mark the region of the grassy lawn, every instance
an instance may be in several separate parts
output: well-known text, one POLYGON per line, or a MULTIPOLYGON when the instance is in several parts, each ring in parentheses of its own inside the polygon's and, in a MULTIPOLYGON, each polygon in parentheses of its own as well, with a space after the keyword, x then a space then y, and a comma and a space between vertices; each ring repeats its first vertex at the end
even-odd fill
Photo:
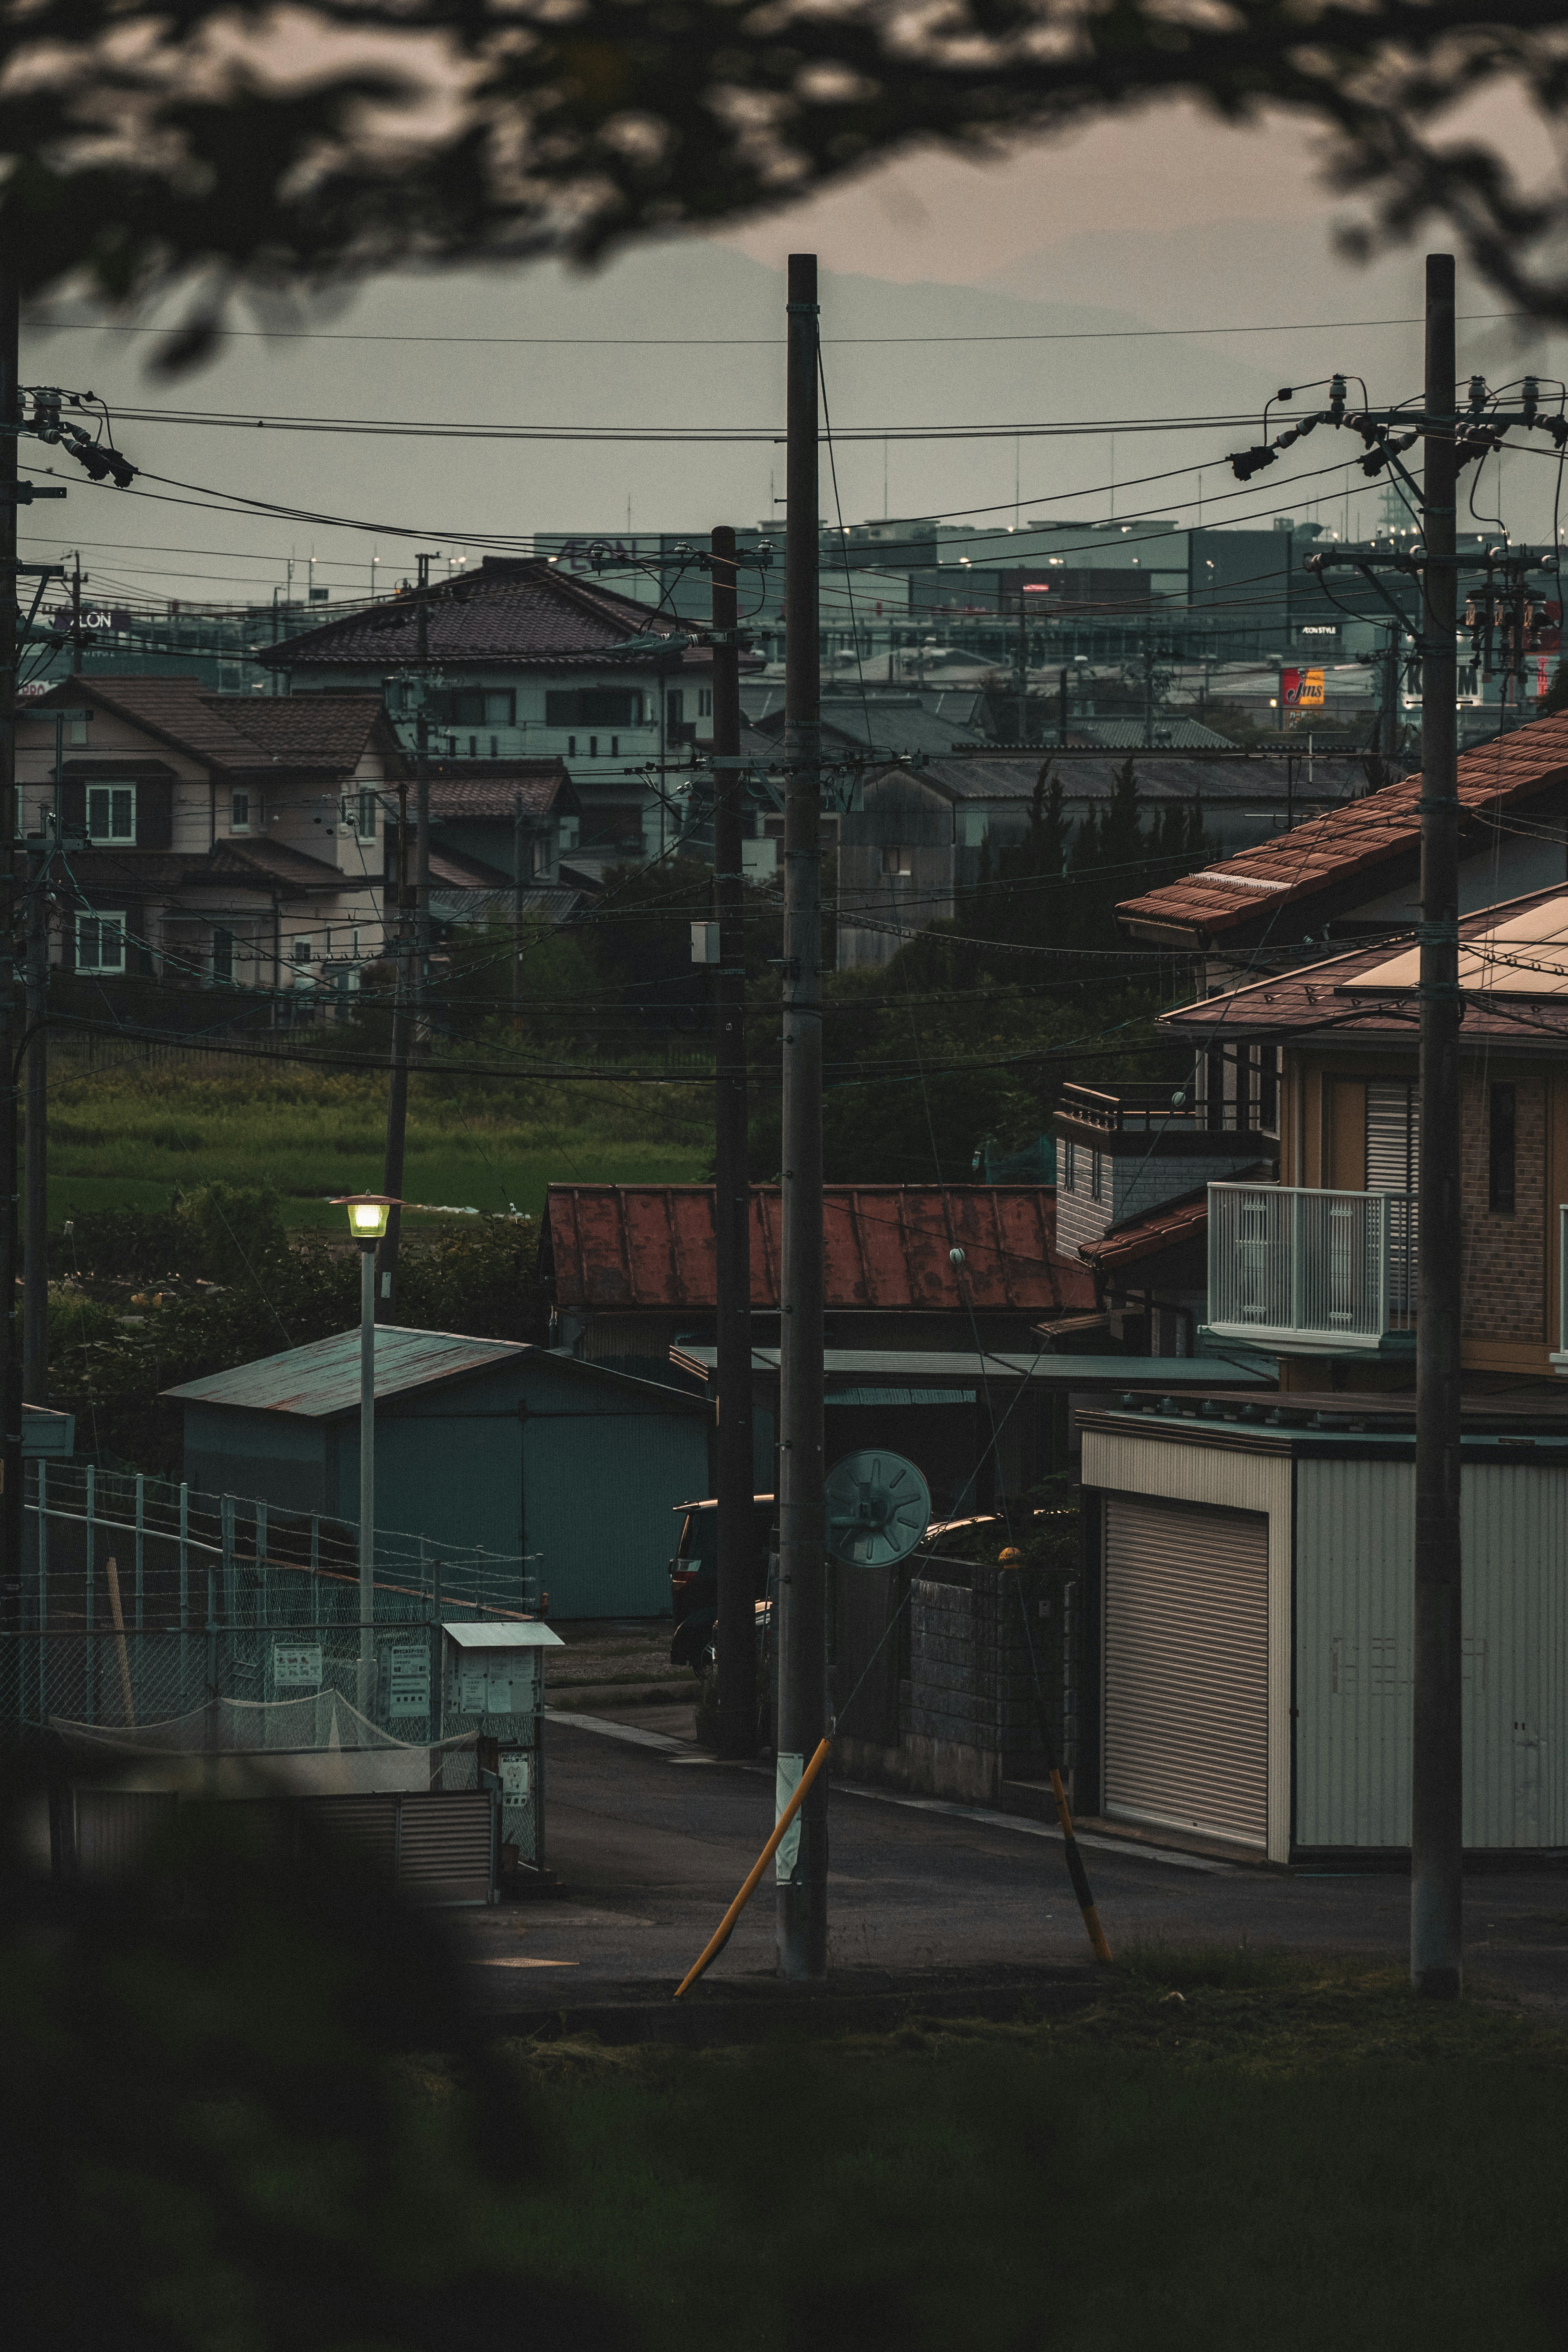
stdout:
MULTIPOLYGON (((89 1209, 166 1207, 176 1184, 187 1191, 217 1179, 239 1184, 270 1181, 281 1195, 286 1225, 337 1224, 342 1213, 326 1205, 332 1193, 380 1186, 386 1091, 380 1078, 291 1066, 276 1073, 246 1064, 219 1077, 130 1066, 89 1072, 60 1058, 51 1083, 49 1171, 51 1226, 89 1209)), ((404 1191, 410 1201, 495 1212, 512 1206, 538 1215, 551 1181, 659 1182, 700 1180, 710 1151, 707 1088, 616 1085, 613 1081, 553 1088, 417 1076, 411 1082, 404 1191)))
POLYGON ((909 2025, 892 2035, 698 2054, 575 2043, 510 2045, 535 2101, 543 2156, 536 2187, 500 2193, 486 2225, 494 2254, 594 2288, 637 2318, 653 2352, 744 2347, 751 2352, 1030 2352, 1038 2346, 1105 2352, 1259 2352, 1259 2347, 1546 2347, 1568 2343, 1568 2034, 1531 2022, 1506 2001, 1474 1993, 1453 2011, 1416 2002, 1395 1975, 1253 1954, 1134 1954, 1093 2009, 1052 2023, 909 2025))

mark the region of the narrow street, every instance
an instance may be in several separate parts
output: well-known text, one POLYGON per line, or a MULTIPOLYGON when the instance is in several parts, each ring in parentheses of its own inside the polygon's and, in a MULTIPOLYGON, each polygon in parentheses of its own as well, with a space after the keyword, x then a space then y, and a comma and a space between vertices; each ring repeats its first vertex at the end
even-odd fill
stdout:
MULTIPOLYGON (((546 1736, 547 1855, 563 1890, 558 1897, 455 1915, 465 1957, 484 1971, 483 2005, 545 2008, 622 1991, 640 1999, 676 1983, 701 1949, 766 1840, 773 1818, 772 1769, 716 1764, 688 1742, 620 1725, 589 1730, 551 1717, 546 1736)), ((830 1949, 833 1970, 847 1984, 949 1970, 1078 1970, 1089 1955, 1058 1837, 1035 1824, 835 1786, 831 1799, 830 1949)), ((1093 1889, 1113 1952, 1152 1941, 1364 1953, 1399 1966, 1408 1950, 1408 1880, 1399 1875, 1291 1875, 1096 1844, 1086 1853, 1093 1889)), ((1466 1890, 1469 1981, 1495 1984, 1542 2013, 1568 2016, 1568 1873, 1551 1866, 1474 1873, 1466 1890)), ((713 1989, 773 1973, 772 1880, 764 1881, 710 1975, 713 1989)))

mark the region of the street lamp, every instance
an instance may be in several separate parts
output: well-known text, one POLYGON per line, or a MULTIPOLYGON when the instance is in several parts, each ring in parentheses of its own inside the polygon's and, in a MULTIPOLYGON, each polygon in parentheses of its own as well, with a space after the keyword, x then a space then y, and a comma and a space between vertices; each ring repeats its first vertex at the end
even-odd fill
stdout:
POLYGON ((374 1275, 377 1246, 386 1231, 390 1207, 400 1204, 390 1197, 365 1193, 339 1197, 332 1204, 347 1208, 351 1233, 362 1256, 361 1314, 360 1496, 359 1538, 360 1649, 357 1705, 362 1715, 370 1715, 373 1692, 374 1656, 374 1275))

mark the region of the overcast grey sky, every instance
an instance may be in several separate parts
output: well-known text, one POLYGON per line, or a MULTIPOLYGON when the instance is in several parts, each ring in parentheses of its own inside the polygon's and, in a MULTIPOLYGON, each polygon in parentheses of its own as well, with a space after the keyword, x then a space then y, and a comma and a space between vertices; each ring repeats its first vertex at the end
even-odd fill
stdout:
MULTIPOLYGON (((1420 345, 1420 311, 1421 249, 1355 268, 1332 250, 1335 202, 1316 179, 1309 139, 1289 124, 1230 131, 1173 107, 981 166, 939 155, 912 156, 713 242, 683 241, 628 254, 592 277, 552 266, 384 281, 299 319, 292 337, 235 337, 201 373, 169 385, 146 373, 151 335, 114 328, 25 334, 24 374, 97 390, 117 405, 235 412, 244 428, 125 420, 116 437, 158 482, 125 495, 92 488, 71 468, 69 502, 23 514, 29 557, 81 548, 95 594, 268 600, 293 553, 297 593, 310 555, 335 598, 403 577, 416 546, 478 552, 475 535, 544 530, 706 531, 715 520, 762 520, 781 484, 783 266, 789 250, 816 249, 822 258, 826 376, 835 429, 1000 426, 990 438, 847 444, 837 453, 844 519, 981 509, 986 525, 1032 512, 1107 516, 1155 511, 1237 521, 1286 510, 1342 523, 1344 475, 1321 436, 1238 498, 1223 465, 1270 392, 1344 368, 1363 373, 1373 399, 1403 397, 1419 387, 1420 345), (437 428, 451 424, 748 428, 762 441, 680 446, 540 441, 456 444, 437 428), (255 425, 284 415, 409 421, 438 429, 416 437, 330 436, 255 425), (378 527, 369 530, 215 511, 208 494, 241 494, 378 527), (1114 419, 1121 426, 1041 438, 1007 427, 1114 419), (1140 419, 1215 418, 1196 429, 1141 430, 1140 419)), ((1500 381, 1552 358, 1507 324, 1479 319, 1461 329, 1461 362, 1500 381)), ((1506 462, 1502 516, 1517 535, 1550 528, 1552 468, 1543 457, 1506 462)), ((1460 310, 1496 313, 1497 299, 1468 286, 1460 310)), ((1366 488, 1349 520, 1369 528, 1379 499, 1366 488)))

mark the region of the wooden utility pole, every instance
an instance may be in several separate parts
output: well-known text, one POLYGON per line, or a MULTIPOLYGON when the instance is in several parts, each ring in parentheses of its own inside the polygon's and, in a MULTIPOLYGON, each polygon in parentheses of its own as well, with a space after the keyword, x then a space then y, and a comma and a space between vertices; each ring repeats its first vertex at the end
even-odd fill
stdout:
POLYGON ((0 1629, 18 1629, 23 1570, 22 1364, 16 1314, 18 1260, 18 1080, 24 1012, 19 992, 16 849, 18 830, 16 770, 16 717, 20 647, 16 595, 19 500, 17 430, 23 413, 19 383, 19 289, 9 252, 0 250, 0 1629))
POLYGON ((1455 263, 1450 255, 1427 256, 1423 509, 1425 537, 1419 978, 1419 1280, 1417 1317, 1412 1817, 1411 1977, 1417 1991, 1441 1998, 1458 1998, 1462 1983, 1462 1672, 1460 1498, 1462 1253, 1459 1042, 1462 1013, 1458 982, 1458 853, 1456 678, 1457 637, 1455 263))
MULTIPOLYGON (((818 592, 818 316, 816 257, 794 254, 787 262, 785 858, 783 1017, 782 1313, 781 1317, 778 1801, 782 1811, 826 1730, 826 1704, 820 846, 820 663, 818 592)), ((798 1845, 786 1839, 777 1859, 777 1942, 781 1971, 794 1979, 826 1973, 827 1780, 819 1774, 800 1813, 798 1845)))
POLYGON ((711 532, 713 838, 719 958, 714 992, 716 1036, 714 1209, 717 1280, 717 1374, 719 1407, 717 1480, 718 1608, 716 1641, 720 1753, 731 1757, 751 1757, 757 1745, 754 1622, 756 1538, 753 1496, 749 1217, 750 1205, 740 741, 738 605, 734 530, 722 525, 711 532))

